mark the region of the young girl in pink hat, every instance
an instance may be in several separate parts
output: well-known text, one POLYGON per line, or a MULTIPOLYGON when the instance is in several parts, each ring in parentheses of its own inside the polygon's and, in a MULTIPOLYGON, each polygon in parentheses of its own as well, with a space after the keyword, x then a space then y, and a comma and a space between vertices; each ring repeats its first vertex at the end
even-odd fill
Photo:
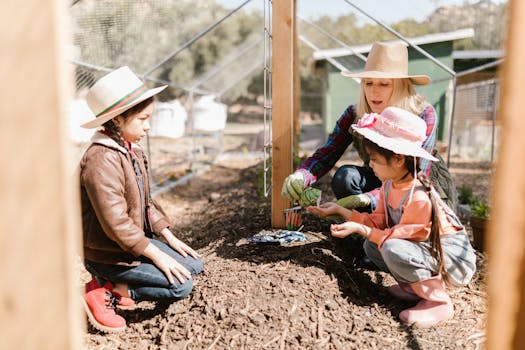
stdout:
POLYGON ((86 100, 96 118, 81 126, 88 128, 99 128, 92 138, 92 142, 80 161, 80 185, 82 213, 84 262, 87 269, 94 277, 86 286, 83 300, 89 320, 97 329, 108 332, 123 331, 127 325, 123 317, 115 313, 115 306, 128 307, 139 301, 175 301, 188 295, 192 289, 192 277, 204 269, 198 253, 174 236, 169 228, 170 224, 163 211, 151 198, 146 157, 138 144, 146 135, 150 127, 149 120, 153 112, 154 96, 163 90, 166 86, 150 89, 127 67, 121 67, 103 77, 89 90, 86 100))
POLYGON ((371 213, 363 213, 345 208, 333 202, 325 203, 315 207, 308 207, 309 211, 321 216, 341 215, 348 221, 331 225, 331 233, 334 237, 343 238, 355 232, 365 238, 364 249, 366 254, 377 267, 392 274, 398 284, 387 288, 394 297, 406 300, 419 301, 416 305, 401 312, 399 316, 405 324, 429 327, 453 318, 454 312, 453 305, 446 289, 447 285, 463 286, 467 284, 475 272, 476 258, 465 229, 454 213, 441 199, 423 172, 416 174, 420 158, 431 161, 437 160, 421 147, 425 137, 426 124, 422 119, 406 110, 395 107, 388 107, 379 114, 375 113, 366 114, 351 128, 364 137, 364 148, 368 155, 373 172, 382 182, 376 209, 371 213))

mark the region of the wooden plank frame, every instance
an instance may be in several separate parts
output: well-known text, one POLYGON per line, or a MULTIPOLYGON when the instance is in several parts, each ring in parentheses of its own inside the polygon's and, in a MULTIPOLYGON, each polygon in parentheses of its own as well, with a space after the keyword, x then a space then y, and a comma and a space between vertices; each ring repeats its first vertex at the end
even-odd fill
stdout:
POLYGON ((66 23, 68 2, 60 0, 30 0, 18 1, 0 1, 0 73, 3 83, 0 99, 0 156, 3 166, 0 175, 0 269, 1 301, 0 322, 2 349, 45 349, 53 350, 80 349, 83 317, 75 271, 78 263, 75 253, 80 251, 80 217, 77 179, 74 175, 72 148, 67 146, 66 102, 70 97, 72 75, 65 51, 70 47, 66 23))
MULTIPOLYGON (((0 243, 2 249, 0 271, 2 310, 0 317, 3 346, 10 349, 80 349, 81 314, 76 301, 79 294, 74 288, 73 259, 79 233, 78 198, 76 182, 69 169, 65 131, 65 100, 69 93, 68 73, 64 50, 68 42, 64 37, 65 18, 60 9, 66 3, 58 0, 26 0, 22 2, 4 1, 0 3, 0 45, 10 49, 0 56, 0 75, 5 80, 0 96, 0 157, 6 165, 0 174, 0 243)), ((525 1, 510 0, 508 13, 510 17, 507 44, 508 57, 503 70, 501 105, 503 124, 501 149, 493 192, 493 219, 489 228, 489 280, 488 349, 518 349, 525 343, 525 258, 525 162, 519 160, 525 147, 525 119, 522 114, 522 83, 525 79, 525 48, 520 41, 525 35, 525 23, 519 19, 525 12, 525 1)), ((281 182, 292 170, 293 121, 298 110, 295 55, 295 0, 274 2, 273 29, 273 117, 272 130, 274 149, 272 168, 272 225, 283 225, 282 210, 290 205, 280 197, 281 182)))
POLYGON ((508 4, 509 23, 506 47, 507 58, 503 65, 500 104, 501 119, 503 123, 500 140, 501 144, 492 194, 493 200, 492 218, 489 225, 488 248, 489 263, 488 286, 488 306, 487 349, 499 350, 504 349, 519 349, 525 347, 525 178, 525 165, 523 153, 525 149, 525 117, 523 113, 523 96, 525 76, 525 47, 522 42, 525 35, 525 23, 523 19, 525 12, 525 2, 521 0, 511 0, 508 4))
POLYGON ((298 90, 299 83, 298 66, 296 20, 296 7, 295 0, 273 1, 272 10, 272 180, 271 203, 271 223, 273 227, 285 227, 285 222, 282 211, 290 207, 290 202, 281 196, 281 190, 284 180, 293 170, 293 161, 292 152, 294 137, 294 123, 297 127, 299 107, 298 90))

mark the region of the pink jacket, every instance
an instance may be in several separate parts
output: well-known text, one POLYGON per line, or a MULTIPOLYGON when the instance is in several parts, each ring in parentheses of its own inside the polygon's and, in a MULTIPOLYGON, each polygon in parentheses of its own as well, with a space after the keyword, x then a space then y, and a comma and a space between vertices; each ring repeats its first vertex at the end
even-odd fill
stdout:
MULTIPOLYGON (((367 225, 372 228, 369 240, 377 244, 379 249, 387 239, 395 238, 404 239, 415 241, 426 241, 429 237, 432 223, 431 218, 431 212, 432 208, 430 199, 427 192, 419 190, 414 191, 411 202, 406 201, 400 221, 394 226, 390 220, 390 227, 387 227, 384 200, 385 183, 383 183, 380 192, 377 206, 375 211, 371 213, 363 213, 353 210, 352 216, 349 220, 367 225)), ((446 214, 445 208, 438 202, 438 213, 440 224, 439 231, 441 236, 454 234, 464 228, 452 222, 446 214)), ((398 208, 400 202, 403 196, 412 189, 412 181, 401 184, 392 184, 388 197, 388 204, 393 208, 398 208)), ((416 186, 421 186, 420 182, 416 180, 416 186)))

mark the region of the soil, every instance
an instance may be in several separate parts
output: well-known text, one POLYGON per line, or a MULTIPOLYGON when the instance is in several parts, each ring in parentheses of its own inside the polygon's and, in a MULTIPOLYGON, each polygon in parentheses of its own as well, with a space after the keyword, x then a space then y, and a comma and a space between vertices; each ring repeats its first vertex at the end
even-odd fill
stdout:
MULTIPOLYGON (((127 321, 128 328, 121 334, 102 334, 88 326, 84 339, 86 349, 475 349, 484 348, 487 307, 485 290, 486 256, 478 252, 478 270, 468 286, 450 291, 455 307, 454 319, 436 327, 425 329, 403 326, 398 317, 399 312, 414 304, 395 299, 387 293, 386 287, 394 283, 391 276, 374 268, 363 261, 362 239, 352 236, 346 239, 331 238, 328 222, 308 214, 304 215, 304 230, 310 238, 307 243, 284 246, 250 243, 245 239, 264 230, 270 230, 270 202, 261 195, 261 164, 258 160, 243 158, 214 163, 209 169, 166 191, 156 198, 172 219, 175 234, 203 254, 205 272, 195 278, 195 287, 188 298, 172 304, 139 303, 134 310, 117 310, 127 321)), ((471 185, 476 195, 487 196, 491 174, 490 164, 455 161, 450 168, 457 186, 471 185)), ((323 191, 323 200, 330 200, 329 179, 328 174, 317 184, 323 191)))

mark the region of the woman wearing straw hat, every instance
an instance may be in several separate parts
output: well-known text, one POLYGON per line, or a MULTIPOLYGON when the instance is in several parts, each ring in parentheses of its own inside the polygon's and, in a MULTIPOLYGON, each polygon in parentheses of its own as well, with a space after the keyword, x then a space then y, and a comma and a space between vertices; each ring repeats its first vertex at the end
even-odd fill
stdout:
MULTIPOLYGON (((282 195, 294 202, 304 203, 306 202, 315 203, 315 198, 310 198, 312 192, 304 191, 334 167, 334 166, 352 142, 364 162, 363 166, 343 165, 335 173, 332 180, 332 188, 339 204, 350 209, 359 208, 360 211, 372 211, 376 205, 380 182, 368 165, 368 157, 362 150, 362 137, 351 130, 351 125, 356 123, 366 113, 381 113, 387 106, 395 106, 406 109, 422 118, 427 123, 426 139, 422 145, 425 149, 439 158, 434 149, 436 138, 436 113, 432 105, 414 91, 413 85, 427 85, 431 79, 425 75, 408 75, 408 51, 404 43, 391 43, 375 42, 372 47, 367 59, 364 71, 357 73, 342 72, 345 77, 361 78, 359 100, 356 105, 350 105, 343 113, 326 143, 300 165, 295 172, 286 178, 282 187, 282 195), (302 198, 309 194, 308 199, 302 198)), ((456 191, 447 169, 441 160, 431 167, 430 162, 423 160, 420 169, 430 176, 442 198, 454 209, 457 197, 456 191)))
POLYGON ((376 175, 382 182, 377 208, 370 214, 347 209, 332 202, 324 203, 319 206, 308 207, 309 211, 321 216, 337 214, 345 218, 347 222, 331 225, 331 232, 334 237, 343 238, 355 233, 365 237, 364 248, 366 254, 377 267, 392 274, 398 283, 387 289, 394 297, 408 301, 418 301, 416 305, 401 312, 399 318, 406 324, 428 327, 453 318, 454 308, 446 289, 447 285, 464 286, 470 281, 476 269, 476 256, 463 226, 455 214, 441 199, 424 173, 417 174, 417 160, 438 161, 421 146, 426 137, 426 123, 408 110, 395 107, 387 107, 380 114, 374 113, 366 114, 352 127, 354 131, 364 137, 363 146, 369 157, 370 165, 376 175))
POLYGON ((149 129, 149 119, 153 113, 154 96, 164 90, 166 86, 150 89, 127 67, 121 67, 101 78, 89 91, 86 98, 88 105, 96 117, 82 126, 86 128, 100 128, 92 137, 92 142, 80 161, 80 176, 84 256, 86 269, 95 276, 87 285, 83 299, 89 320, 97 329, 108 332, 122 331, 126 326, 125 320, 115 313, 114 306, 129 307, 142 300, 158 301, 162 300, 173 301, 183 298, 189 294, 192 288, 192 276, 201 272, 203 267, 199 254, 174 236, 169 229, 169 223, 162 210, 150 197, 147 161, 138 143, 146 134, 149 129), (156 240, 154 236, 162 237, 165 241, 156 240))

